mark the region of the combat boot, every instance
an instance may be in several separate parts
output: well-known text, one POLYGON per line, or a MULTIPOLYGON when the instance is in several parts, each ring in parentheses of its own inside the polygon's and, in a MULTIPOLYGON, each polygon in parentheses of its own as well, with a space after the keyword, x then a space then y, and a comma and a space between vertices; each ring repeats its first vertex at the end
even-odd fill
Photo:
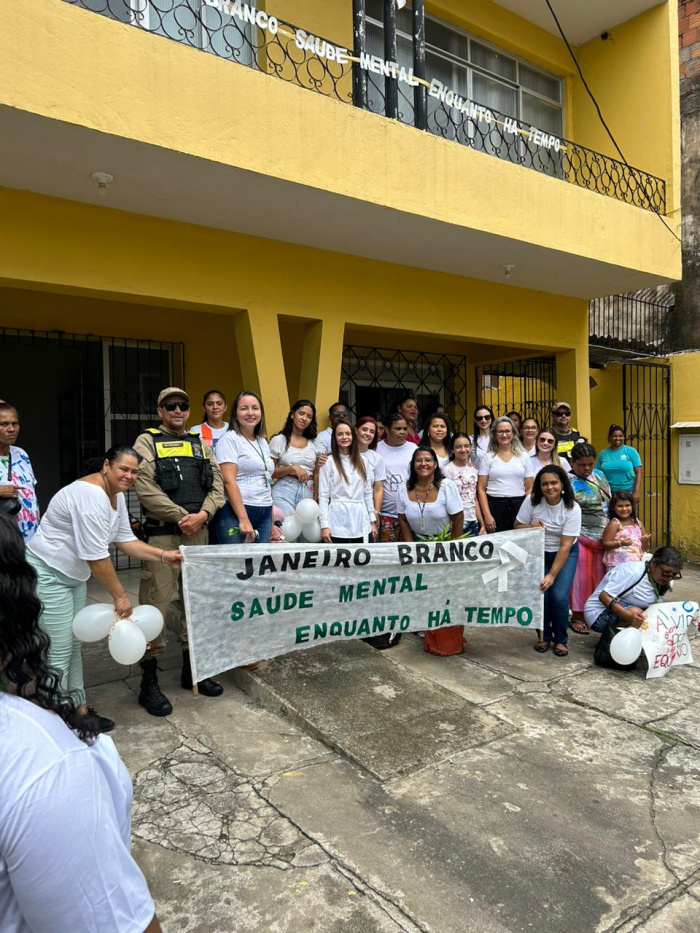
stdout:
POLYGON ((146 710, 150 714, 154 716, 166 716, 172 713, 172 706, 169 700, 161 691, 158 683, 157 668, 157 658, 151 658, 141 662, 142 676, 138 701, 146 710))
MULTIPOLYGON (((209 678, 203 680, 198 682, 198 690, 201 695, 209 697, 213 697, 220 696, 223 692, 223 687, 217 682, 209 678)), ((183 689, 192 690, 193 684, 189 654, 189 650, 183 650, 183 665, 181 677, 181 685, 183 689)))

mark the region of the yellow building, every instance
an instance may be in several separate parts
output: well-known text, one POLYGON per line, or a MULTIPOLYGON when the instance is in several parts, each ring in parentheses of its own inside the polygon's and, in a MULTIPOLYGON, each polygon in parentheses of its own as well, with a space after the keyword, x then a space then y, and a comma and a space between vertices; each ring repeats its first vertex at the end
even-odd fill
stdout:
POLYGON ((426 84, 413 54, 414 8, 398 10, 396 67, 388 64, 382 0, 367 0, 363 45, 354 57, 353 19, 361 0, 259 0, 257 10, 239 0, 0 0, 3 28, 0 38, 0 396, 17 401, 44 496, 75 476, 80 460, 112 441, 131 440, 152 415, 158 388, 184 380, 194 399, 214 386, 231 396, 244 386, 261 391, 270 428, 278 430, 294 398, 311 397, 322 411, 340 395, 360 415, 386 406, 399 386, 415 390, 424 409, 441 401, 461 427, 471 426, 471 408, 485 397, 544 417, 555 396, 572 403, 576 427, 590 434, 587 299, 672 282, 680 276, 678 67, 676 4, 639 0, 561 4, 561 26, 626 161, 625 165, 602 124, 547 6, 538 0, 438 0, 426 3, 426 84))

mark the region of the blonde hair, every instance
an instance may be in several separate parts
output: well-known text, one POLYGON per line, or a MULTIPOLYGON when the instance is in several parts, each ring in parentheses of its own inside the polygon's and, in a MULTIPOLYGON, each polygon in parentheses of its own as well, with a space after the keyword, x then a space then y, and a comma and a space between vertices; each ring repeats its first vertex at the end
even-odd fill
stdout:
POLYGON ((488 450, 491 453, 498 453, 497 429, 499 424, 505 423, 511 427, 513 432, 510 447, 513 454, 517 456, 522 456, 526 454, 520 443, 518 433, 511 419, 506 416, 502 416, 494 420, 491 429, 488 450))

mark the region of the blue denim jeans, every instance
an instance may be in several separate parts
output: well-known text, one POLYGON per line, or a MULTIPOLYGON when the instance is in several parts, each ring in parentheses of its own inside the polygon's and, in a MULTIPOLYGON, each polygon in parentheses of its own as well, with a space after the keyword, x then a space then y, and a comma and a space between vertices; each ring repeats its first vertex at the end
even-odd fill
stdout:
MULTIPOLYGON (((574 542, 565 563, 559 572, 551 588, 546 591, 544 599, 544 622, 543 641, 564 645, 568 643, 569 596, 575 574, 578 557, 578 543, 574 542)), ((558 552, 545 552, 545 573, 549 573, 556 557, 558 552)))
POLYGON ((477 536, 479 533, 479 525, 478 521, 474 520, 472 521, 464 522, 463 529, 463 534, 473 536, 477 536))
MULTIPOLYGON (((239 519, 227 501, 216 515, 216 533, 220 544, 240 544, 245 542, 245 536, 238 531, 239 519)), ((272 506, 254 506, 246 505, 246 512, 253 529, 259 533, 255 543, 269 543, 272 521, 272 506)))
POLYGON ((278 480, 272 489, 273 501, 274 505, 281 509, 285 517, 294 513, 299 502, 307 498, 312 498, 313 494, 313 483, 301 483, 293 477, 289 476, 285 476, 278 480))

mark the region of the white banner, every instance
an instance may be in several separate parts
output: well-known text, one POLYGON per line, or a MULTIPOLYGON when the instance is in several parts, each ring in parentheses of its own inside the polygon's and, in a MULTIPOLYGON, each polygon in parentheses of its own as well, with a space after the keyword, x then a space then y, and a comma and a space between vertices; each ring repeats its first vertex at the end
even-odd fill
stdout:
POLYGON ((648 663, 647 679, 664 676, 671 666, 693 664, 692 652, 688 636, 689 625, 698 626, 700 615, 700 607, 696 601, 658 603, 650 606, 644 612, 646 624, 641 630, 642 644, 648 663))
POLYGON ((232 545, 183 548, 183 586, 193 678, 196 682, 235 667, 317 645, 392 632, 420 631, 453 625, 507 626, 534 629, 543 627, 543 598, 538 586, 544 574, 544 532, 540 529, 528 529, 454 541, 360 545, 232 545))

